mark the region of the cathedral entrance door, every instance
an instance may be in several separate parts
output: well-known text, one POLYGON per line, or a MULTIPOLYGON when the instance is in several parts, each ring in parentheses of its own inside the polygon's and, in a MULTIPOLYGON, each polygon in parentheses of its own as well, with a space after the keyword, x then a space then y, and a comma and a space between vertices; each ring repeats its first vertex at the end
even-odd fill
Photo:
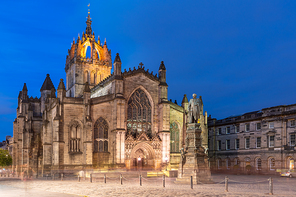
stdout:
POLYGON ((143 142, 135 146, 131 152, 131 158, 133 161, 133 166, 131 166, 132 169, 137 170, 150 170, 154 168, 154 164, 155 154, 153 148, 148 144, 143 142))

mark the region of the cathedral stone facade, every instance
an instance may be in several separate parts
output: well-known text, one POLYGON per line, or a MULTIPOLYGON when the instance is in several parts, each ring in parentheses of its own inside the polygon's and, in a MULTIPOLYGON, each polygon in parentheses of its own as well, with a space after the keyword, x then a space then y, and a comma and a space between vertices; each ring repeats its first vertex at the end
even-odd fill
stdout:
MULTIPOLYGON (((25 83, 18 97, 17 117, 14 122, 13 170, 18 173, 23 172, 32 175, 42 175, 46 173, 100 169, 121 168, 130 170, 139 168, 150 170, 158 170, 168 166, 172 170, 178 168, 180 157, 180 150, 184 145, 186 126, 186 112, 188 101, 185 94, 181 106, 168 100, 168 86, 166 82, 166 66, 161 62, 157 75, 145 69, 141 62, 137 68, 121 71, 121 58, 117 52, 113 63, 114 71, 111 75, 112 62, 111 51, 107 47, 107 42, 101 43, 99 37, 96 39, 91 27, 91 19, 88 15, 86 31, 72 45, 68 52, 65 69, 66 73, 66 86, 62 78, 56 90, 48 74, 40 90, 41 98, 33 98, 28 96, 28 90, 25 83)), ((207 150, 207 123, 202 111, 200 120, 203 139, 202 144, 207 150)))

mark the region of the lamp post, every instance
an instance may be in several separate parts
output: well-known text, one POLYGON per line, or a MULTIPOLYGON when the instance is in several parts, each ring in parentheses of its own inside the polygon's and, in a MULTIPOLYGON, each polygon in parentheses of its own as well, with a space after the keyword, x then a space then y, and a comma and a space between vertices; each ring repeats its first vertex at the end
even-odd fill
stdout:
POLYGON ((138 160, 138 168, 140 171, 140 166, 139 166, 141 161, 141 157, 139 155, 138 160))
POLYGON ((168 157, 166 155, 165 159, 166 163, 166 172, 167 170, 168 157))

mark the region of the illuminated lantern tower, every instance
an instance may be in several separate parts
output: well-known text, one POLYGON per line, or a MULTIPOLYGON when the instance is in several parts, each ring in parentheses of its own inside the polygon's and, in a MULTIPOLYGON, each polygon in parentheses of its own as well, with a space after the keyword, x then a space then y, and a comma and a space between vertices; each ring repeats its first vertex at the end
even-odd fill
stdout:
POLYGON ((83 31, 82 37, 78 36, 77 41, 73 40, 72 46, 68 51, 65 68, 66 74, 66 97, 81 97, 83 94, 84 85, 87 81, 91 89, 105 78, 111 74, 112 63, 111 58, 111 50, 108 50, 106 40, 102 45, 99 37, 96 41, 94 32, 92 32, 91 23, 92 23, 89 13, 86 22, 87 25, 85 33, 83 31))

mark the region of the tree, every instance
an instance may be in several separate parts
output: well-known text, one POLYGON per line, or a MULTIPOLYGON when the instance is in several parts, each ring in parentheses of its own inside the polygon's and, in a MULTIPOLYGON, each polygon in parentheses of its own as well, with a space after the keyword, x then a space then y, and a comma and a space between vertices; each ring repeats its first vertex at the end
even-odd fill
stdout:
POLYGON ((12 158, 9 153, 8 150, 4 150, 0 148, 0 166, 1 166, 3 167, 12 165, 12 158))

